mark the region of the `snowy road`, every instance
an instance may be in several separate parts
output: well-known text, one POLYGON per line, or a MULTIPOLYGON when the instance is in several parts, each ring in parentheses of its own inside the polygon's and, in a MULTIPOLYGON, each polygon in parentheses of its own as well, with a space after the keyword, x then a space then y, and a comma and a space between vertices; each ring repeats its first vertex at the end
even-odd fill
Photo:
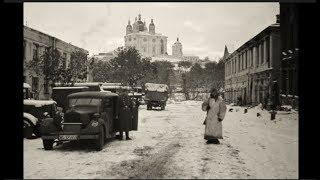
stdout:
POLYGON ((228 112, 223 123, 223 138, 220 145, 206 144, 203 138, 204 127, 202 123, 206 114, 200 110, 201 102, 191 101, 169 103, 164 111, 147 111, 145 106, 140 106, 139 117, 139 130, 131 132, 132 141, 123 141, 113 140, 107 143, 102 151, 96 152, 84 144, 74 143, 66 143, 56 147, 51 151, 43 151, 41 139, 24 140, 24 178, 145 178, 298 178, 298 115, 295 111, 289 114, 282 112, 278 113, 276 121, 270 121, 270 115, 266 112, 262 112, 262 117, 256 117, 257 109, 249 109, 248 114, 243 114, 243 108, 237 107, 227 107, 234 108, 234 112, 228 112))

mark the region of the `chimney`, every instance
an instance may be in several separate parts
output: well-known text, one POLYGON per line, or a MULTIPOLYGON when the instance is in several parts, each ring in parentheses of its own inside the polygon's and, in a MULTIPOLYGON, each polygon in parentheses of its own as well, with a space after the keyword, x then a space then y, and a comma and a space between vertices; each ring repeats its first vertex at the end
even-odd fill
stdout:
POLYGON ((278 13, 276 16, 276 23, 280 23, 280 15, 278 13))

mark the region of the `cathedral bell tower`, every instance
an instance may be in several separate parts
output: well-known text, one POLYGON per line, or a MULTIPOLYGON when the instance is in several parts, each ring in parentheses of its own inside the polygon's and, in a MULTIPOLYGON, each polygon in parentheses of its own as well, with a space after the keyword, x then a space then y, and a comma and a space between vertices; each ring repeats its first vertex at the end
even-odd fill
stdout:
POLYGON ((183 56, 182 49, 182 45, 179 41, 179 38, 177 38, 177 40, 172 46, 172 55, 176 57, 181 57, 183 56))
POLYGON ((132 27, 130 23, 130 19, 128 22, 128 24, 126 28, 126 35, 130 34, 134 31, 132 31, 132 27))
POLYGON ((151 19, 151 23, 149 25, 149 33, 153 35, 155 34, 155 26, 153 20, 154 19, 151 19))

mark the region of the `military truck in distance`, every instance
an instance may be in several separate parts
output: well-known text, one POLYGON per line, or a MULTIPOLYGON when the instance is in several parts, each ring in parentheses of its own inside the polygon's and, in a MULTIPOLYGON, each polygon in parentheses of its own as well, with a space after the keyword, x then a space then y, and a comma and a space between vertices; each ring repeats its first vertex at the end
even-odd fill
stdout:
POLYGON ((151 110, 154 107, 161 107, 161 110, 164 110, 166 105, 166 102, 168 98, 168 86, 165 84, 146 83, 145 86, 145 96, 144 100, 147 105, 147 110, 151 110))

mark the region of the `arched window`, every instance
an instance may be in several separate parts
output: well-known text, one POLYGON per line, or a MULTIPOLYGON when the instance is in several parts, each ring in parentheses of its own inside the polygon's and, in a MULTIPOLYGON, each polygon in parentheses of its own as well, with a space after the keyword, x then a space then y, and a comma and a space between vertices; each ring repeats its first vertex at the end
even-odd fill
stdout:
POLYGON ((161 50, 161 54, 164 54, 164 44, 163 39, 160 40, 161 50))

